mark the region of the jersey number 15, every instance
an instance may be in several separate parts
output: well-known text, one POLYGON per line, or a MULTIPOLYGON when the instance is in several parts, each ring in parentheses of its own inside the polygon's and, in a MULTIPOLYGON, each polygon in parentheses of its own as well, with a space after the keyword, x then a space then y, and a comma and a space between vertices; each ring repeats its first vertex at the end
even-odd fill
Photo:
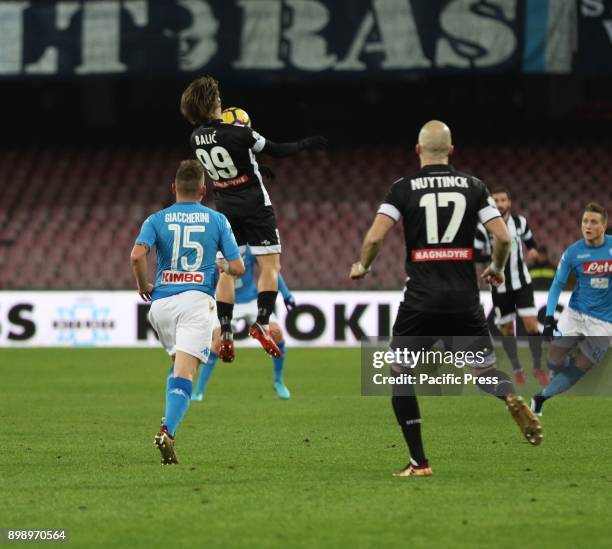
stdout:
POLYGON ((173 242, 171 264, 171 270, 178 270, 180 256, 180 270, 189 272, 198 271, 202 263, 204 256, 204 246, 199 242, 191 238, 194 233, 204 233, 206 229, 203 225, 189 225, 183 226, 176 224, 169 224, 168 228, 173 234, 173 242), (187 257, 183 254, 181 257, 181 247, 195 250, 195 259, 193 263, 189 263, 187 257))

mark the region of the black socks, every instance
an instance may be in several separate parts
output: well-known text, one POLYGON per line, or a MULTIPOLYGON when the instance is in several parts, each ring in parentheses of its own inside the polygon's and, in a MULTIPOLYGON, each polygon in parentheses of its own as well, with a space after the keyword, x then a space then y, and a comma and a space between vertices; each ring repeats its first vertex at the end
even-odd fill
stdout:
POLYGON ((217 312, 222 332, 232 332, 231 323, 233 315, 233 311, 234 305, 230 303, 222 302, 217 301, 217 312))
POLYGON ((410 396, 392 396, 392 405, 398 422, 400 426, 409 450, 410 455, 413 461, 418 465, 426 464, 427 460, 425 456, 421 434, 421 417, 416 395, 410 396))
POLYGON ((509 358, 512 365, 513 370, 517 371, 522 369, 518 357, 517 344, 515 336, 503 336, 502 339, 502 344, 505 351, 509 358))
POLYGON ((538 334, 533 335, 529 335, 528 338, 529 345, 533 360, 533 368, 540 368, 541 364, 542 346, 542 338, 538 334))
POLYGON ((278 292, 276 291, 260 291, 257 297, 258 311, 257 322, 261 325, 268 325, 270 316, 274 310, 275 305, 278 292))

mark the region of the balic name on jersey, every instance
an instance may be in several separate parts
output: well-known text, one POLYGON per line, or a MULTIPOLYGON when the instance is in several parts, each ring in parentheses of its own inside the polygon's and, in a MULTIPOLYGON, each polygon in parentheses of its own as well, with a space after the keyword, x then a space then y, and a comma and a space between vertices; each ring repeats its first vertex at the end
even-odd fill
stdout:
POLYGON ((196 135, 195 137, 195 141, 198 146, 203 145, 217 143, 216 136, 216 131, 213 131, 212 134, 208 134, 196 135))

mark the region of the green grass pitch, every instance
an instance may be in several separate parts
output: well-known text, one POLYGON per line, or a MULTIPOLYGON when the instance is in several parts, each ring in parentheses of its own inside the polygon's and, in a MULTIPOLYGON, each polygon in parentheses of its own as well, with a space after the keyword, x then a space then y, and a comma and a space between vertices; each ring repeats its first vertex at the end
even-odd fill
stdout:
POLYGON ((492 398, 429 398, 421 400, 426 448, 435 473, 432 478, 396 479, 390 473, 407 462, 406 450, 387 398, 360 397, 359 350, 289 349, 285 381, 293 393, 290 401, 278 401, 271 387, 271 363, 261 350, 241 350, 235 364, 218 364, 203 403, 193 403, 177 435, 180 466, 162 467, 152 441, 163 411, 163 390, 168 361, 162 350, 4 350, 0 350, 0 405, 2 445, 0 456, 0 528, 68 528, 71 547, 298 547, 302 548, 375 547, 513 547, 610 547, 612 492, 611 400, 607 398, 559 398, 546 404, 544 443, 537 449, 526 444, 500 402, 492 398))

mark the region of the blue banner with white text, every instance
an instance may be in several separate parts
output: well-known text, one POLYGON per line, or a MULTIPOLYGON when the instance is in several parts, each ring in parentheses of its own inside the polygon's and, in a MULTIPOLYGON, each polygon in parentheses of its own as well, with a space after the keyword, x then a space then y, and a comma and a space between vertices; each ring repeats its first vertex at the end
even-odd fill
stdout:
POLYGON ((302 77, 344 75, 348 76, 423 73, 505 72, 550 73, 612 73, 612 0, 152 0, 36 0, 0 1, 0 78, 80 77, 104 75, 150 76, 175 76, 211 73, 220 76, 246 76, 252 79, 281 75, 302 77))

